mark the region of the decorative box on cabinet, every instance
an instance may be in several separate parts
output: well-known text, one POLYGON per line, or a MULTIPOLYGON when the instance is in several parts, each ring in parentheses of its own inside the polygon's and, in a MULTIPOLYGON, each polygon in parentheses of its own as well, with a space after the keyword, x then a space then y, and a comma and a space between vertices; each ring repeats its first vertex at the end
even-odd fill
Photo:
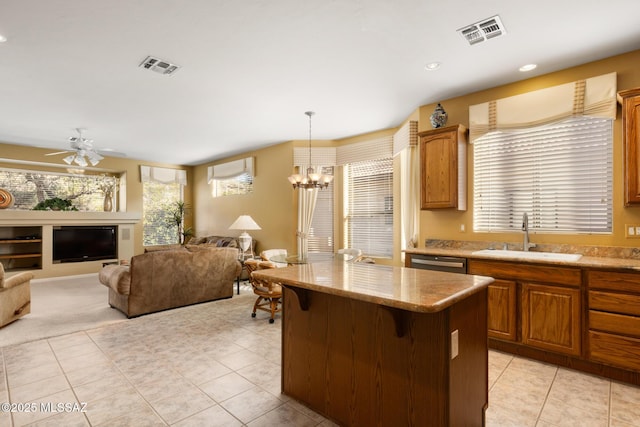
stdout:
POLYGON ((639 146, 640 142, 640 88, 637 88, 618 92, 618 100, 622 106, 622 120, 623 134, 624 156, 625 160, 624 164, 625 200, 625 206, 635 205, 640 204, 640 150, 639 146))
POLYGON ((421 173, 421 209, 425 210, 430 209, 453 208, 460 210, 466 210, 467 135, 467 129, 462 125, 456 125, 418 133, 420 139, 421 173))

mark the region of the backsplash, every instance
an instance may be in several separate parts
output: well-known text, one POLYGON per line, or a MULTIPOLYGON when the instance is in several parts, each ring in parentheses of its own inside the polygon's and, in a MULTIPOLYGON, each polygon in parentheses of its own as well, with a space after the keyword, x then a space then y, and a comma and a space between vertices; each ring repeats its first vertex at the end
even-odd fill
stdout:
MULTIPOLYGON (((640 248, 632 247, 587 246, 583 245, 559 244, 537 244, 535 248, 530 249, 530 251, 537 252, 568 253, 580 254, 589 257, 601 257, 631 259, 640 260, 640 248)), ((504 249, 505 242, 491 241, 465 241, 453 240, 425 239, 425 247, 430 248, 457 249, 467 250, 498 249, 504 249)), ((509 243, 506 249, 515 250, 522 250, 522 244, 509 243)))

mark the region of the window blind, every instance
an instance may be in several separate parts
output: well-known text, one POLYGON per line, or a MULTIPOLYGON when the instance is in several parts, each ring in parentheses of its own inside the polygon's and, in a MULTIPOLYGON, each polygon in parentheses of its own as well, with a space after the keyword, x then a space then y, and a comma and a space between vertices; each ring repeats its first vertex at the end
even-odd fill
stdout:
POLYGON ((348 183, 347 199, 346 234, 347 247, 361 249, 367 256, 392 257, 393 243, 393 161, 391 157, 386 159, 372 160, 351 163, 345 166, 348 183))
MULTIPOLYGON (((318 191, 315 208, 308 240, 308 249, 310 253, 315 252, 325 252, 334 253, 333 223, 334 203, 334 184, 332 181, 327 188, 318 191)), ((333 167, 323 167, 321 170, 323 174, 334 175, 333 167)))
POLYGON ((491 132, 477 139, 474 145, 474 231, 521 231, 523 213, 528 213, 530 230, 547 232, 610 233, 612 229, 612 158, 613 132, 611 119, 581 116, 552 124, 519 130, 491 132))

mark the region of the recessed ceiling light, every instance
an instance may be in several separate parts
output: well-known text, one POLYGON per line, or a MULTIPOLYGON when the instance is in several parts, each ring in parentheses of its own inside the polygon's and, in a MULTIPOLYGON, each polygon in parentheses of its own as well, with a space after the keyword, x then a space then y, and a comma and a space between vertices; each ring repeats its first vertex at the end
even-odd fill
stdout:
POLYGON ((520 67, 519 70, 521 72, 525 72, 530 71, 536 68, 537 66, 537 64, 528 64, 520 67))
POLYGON ((432 62, 425 65, 425 70, 429 71, 433 71, 438 69, 441 67, 441 63, 439 62, 432 62))
POLYGON ((6 42, 7 40, 7 38, 1 34, 0 35, 0 43, 6 42))

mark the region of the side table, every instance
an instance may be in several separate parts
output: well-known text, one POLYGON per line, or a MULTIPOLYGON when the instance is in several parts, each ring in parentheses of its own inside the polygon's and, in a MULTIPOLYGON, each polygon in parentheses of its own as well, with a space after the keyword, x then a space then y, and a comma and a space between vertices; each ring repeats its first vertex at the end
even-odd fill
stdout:
POLYGON ((246 259, 247 260, 256 259, 254 258, 247 258, 243 259, 239 259, 239 263, 240 262, 242 267, 240 272, 238 276, 237 277, 236 283, 237 289, 237 293, 239 296, 240 292, 239 287, 240 283, 240 279, 242 275, 243 271, 247 271, 245 264, 246 259))

